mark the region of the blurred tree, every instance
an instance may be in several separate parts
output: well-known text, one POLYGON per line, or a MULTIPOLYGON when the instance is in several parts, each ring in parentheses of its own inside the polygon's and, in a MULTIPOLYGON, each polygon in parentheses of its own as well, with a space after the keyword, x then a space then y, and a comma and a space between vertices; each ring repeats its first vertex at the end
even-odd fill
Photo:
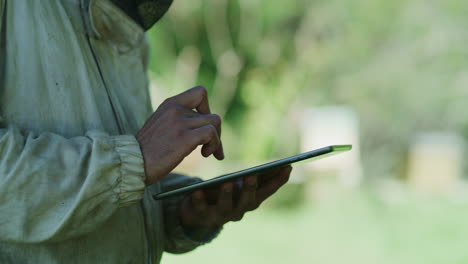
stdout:
POLYGON ((465 46, 468 39, 466 31, 468 3, 455 0, 438 1, 406 0, 385 1, 381 0, 298 0, 286 3, 278 0, 203 0, 195 1, 177 0, 169 13, 149 34, 152 50, 151 65, 152 77, 158 88, 164 90, 166 95, 172 95, 197 84, 203 84, 209 89, 214 110, 225 117, 224 141, 231 145, 227 154, 238 159, 262 159, 293 154, 298 149, 291 114, 302 106, 336 104, 347 104, 355 108, 361 116, 363 144, 362 150, 367 175, 372 177, 391 176, 398 174, 405 158, 407 144, 416 132, 426 130, 448 130, 468 133, 468 119, 464 114, 468 109, 468 50, 465 46))

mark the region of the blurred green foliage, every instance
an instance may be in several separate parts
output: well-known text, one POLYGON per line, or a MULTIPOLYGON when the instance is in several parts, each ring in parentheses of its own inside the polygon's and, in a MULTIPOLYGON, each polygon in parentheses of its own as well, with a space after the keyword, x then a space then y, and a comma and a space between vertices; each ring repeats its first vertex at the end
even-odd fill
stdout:
POLYGON ((223 141, 228 145, 227 154, 237 159, 258 160, 297 152, 297 133, 292 122, 295 112, 305 107, 335 104, 351 105, 359 114, 361 121, 362 149, 365 172, 367 177, 398 176, 404 163, 407 146, 417 132, 431 130, 453 131, 468 135, 468 120, 466 113, 468 109, 468 53, 467 44, 468 2, 453 0, 297 0, 293 1, 261 0, 177 0, 167 16, 148 33, 152 50, 151 67, 153 82, 168 95, 173 95, 200 83, 209 89, 213 110, 224 117, 223 141))
POLYGON ((242 222, 227 224, 220 236, 213 242, 185 255, 164 255, 162 263, 212 263, 235 264, 241 263, 278 264, 290 263, 297 264, 437 264, 443 263, 463 264, 468 262, 468 255, 465 243, 468 233, 468 227, 465 223, 468 216, 468 205, 464 203, 455 203, 448 200, 430 199, 424 200, 409 198, 403 202, 393 203, 385 202, 371 193, 361 193, 344 195, 331 203, 324 205, 308 205, 296 210, 260 210, 247 215, 242 222))

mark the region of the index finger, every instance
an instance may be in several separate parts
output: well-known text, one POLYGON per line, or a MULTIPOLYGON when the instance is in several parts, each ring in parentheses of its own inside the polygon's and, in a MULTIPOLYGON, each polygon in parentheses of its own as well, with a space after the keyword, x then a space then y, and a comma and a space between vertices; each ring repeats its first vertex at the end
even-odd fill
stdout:
POLYGON ((178 104, 190 109, 196 109, 199 113, 204 114, 209 114, 211 113, 208 101, 208 94, 206 88, 202 86, 197 86, 186 91, 169 99, 170 102, 178 104))

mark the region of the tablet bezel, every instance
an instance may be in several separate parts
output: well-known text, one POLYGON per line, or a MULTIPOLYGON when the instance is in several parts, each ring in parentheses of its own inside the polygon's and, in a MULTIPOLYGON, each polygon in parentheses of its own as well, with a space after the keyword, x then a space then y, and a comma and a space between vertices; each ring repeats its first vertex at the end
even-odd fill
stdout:
POLYGON ((289 157, 267 163, 246 169, 239 171, 222 175, 211 179, 175 189, 157 194, 153 195, 154 200, 161 200, 173 196, 183 194, 200 189, 205 189, 216 185, 235 180, 246 176, 263 172, 274 168, 281 167, 297 162, 310 159, 314 160, 353 149, 351 145, 332 145, 289 157))

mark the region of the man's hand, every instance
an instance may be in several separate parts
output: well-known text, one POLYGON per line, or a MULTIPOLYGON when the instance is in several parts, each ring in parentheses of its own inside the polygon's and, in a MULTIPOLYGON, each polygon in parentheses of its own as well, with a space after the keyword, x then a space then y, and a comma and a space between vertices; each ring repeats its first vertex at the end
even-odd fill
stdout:
POLYGON ((221 120, 219 116, 215 114, 211 114, 208 102, 207 92, 204 87, 199 86, 191 89, 183 93, 165 100, 147 121, 141 130, 137 133, 136 138, 139 143, 143 156, 145 165, 146 181, 147 185, 152 184, 159 180, 169 173, 189 154, 199 145, 203 145, 202 150, 202 156, 207 157, 212 154, 219 160, 224 159, 223 147, 220 139, 221 131, 221 120))
POLYGON ((240 221, 246 212, 254 210, 259 207, 261 203, 273 194, 288 181, 292 168, 289 166, 258 175, 254 175, 246 177, 240 182, 222 184, 215 192, 198 190, 185 198, 180 207, 179 214, 182 225, 186 228, 212 228, 221 226, 230 221, 240 221))

